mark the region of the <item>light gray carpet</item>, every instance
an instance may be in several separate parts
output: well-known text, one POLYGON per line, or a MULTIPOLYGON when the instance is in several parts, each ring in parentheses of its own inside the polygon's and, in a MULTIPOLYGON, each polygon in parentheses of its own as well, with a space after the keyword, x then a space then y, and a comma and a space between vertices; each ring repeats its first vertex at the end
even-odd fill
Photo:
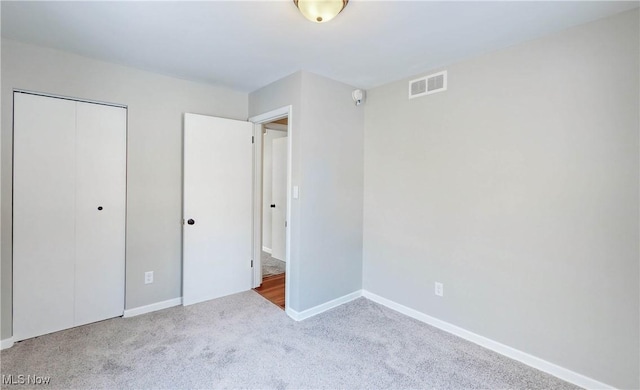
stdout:
MULTIPOLYGON (((132 318, 117 318, 24 341, 0 353, 2 374, 26 374, 51 376, 51 385, 38 388, 107 388, 111 389, 134 388, 197 388, 306 389, 315 388, 350 389, 574 389, 572 385, 395 312, 362 298, 301 322, 290 320, 284 312, 254 292, 251 291, 187 307, 176 307, 132 318)), ((29 386, 12 386, 23 390, 29 386)))
POLYGON ((262 251, 261 261, 262 273, 263 277, 282 274, 286 272, 286 262, 273 258, 269 253, 262 251))

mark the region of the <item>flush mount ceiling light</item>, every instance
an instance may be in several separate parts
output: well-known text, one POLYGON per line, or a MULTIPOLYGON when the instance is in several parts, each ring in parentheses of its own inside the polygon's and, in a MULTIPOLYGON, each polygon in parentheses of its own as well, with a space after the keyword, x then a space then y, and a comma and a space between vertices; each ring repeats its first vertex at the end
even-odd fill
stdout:
POLYGON ((320 23, 329 21, 339 14, 346 6, 349 0, 293 0, 295 4, 305 18, 313 22, 320 23))

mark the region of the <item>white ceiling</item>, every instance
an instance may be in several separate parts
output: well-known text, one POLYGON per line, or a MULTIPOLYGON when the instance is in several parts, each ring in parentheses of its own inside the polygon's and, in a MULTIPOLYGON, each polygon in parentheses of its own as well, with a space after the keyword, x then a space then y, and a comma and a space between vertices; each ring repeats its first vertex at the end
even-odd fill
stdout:
POLYGON ((362 88, 369 88, 550 33, 637 7, 639 2, 590 1, 556 2, 441 2, 419 1, 351 1, 338 17, 326 24, 314 24, 303 18, 292 1, 133 2, 1 2, 2 37, 73 52, 81 55, 187 79, 215 84, 245 91, 252 91, 298 70, 307 70, 362 88))

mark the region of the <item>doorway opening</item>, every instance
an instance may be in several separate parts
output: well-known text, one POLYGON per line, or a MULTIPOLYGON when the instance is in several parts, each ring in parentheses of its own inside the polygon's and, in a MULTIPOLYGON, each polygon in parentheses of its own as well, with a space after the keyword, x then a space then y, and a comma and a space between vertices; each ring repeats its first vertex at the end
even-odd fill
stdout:
POLYGON ((254 290, 268 300, 283 309, 287 308, 290 275, 289 238, 291 171, 291 135, 290 106, 251 119, 254 124, 255 144, 254 223, 254 290))
POLYGON ((285 251, 286 233, 286 185, 288 117, 262 124, 262 235, 260 263, 262 278, 262 284, 254 290, 284 310, 285 303, 286 255, 285 251))

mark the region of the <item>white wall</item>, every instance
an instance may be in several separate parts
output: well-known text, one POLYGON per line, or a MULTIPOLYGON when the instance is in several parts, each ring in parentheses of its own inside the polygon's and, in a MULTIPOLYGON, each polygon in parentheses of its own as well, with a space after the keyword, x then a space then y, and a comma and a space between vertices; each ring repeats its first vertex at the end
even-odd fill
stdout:
POLYGON ((639 184, 639 16, 636 10, 448 67, 448 91, 408 101, 406 79, 370 90, 365 108, 364 288, 381 296, 613 386, 624 388, 640 388, 639 375, 639 184), (444 298, 434 296, 434 281, 444 282, 444 298))
POLYGON ((293 158, 292 184, 300 186, 300 198, 292 202, 291 235, 291 256, 290 263, 292 278, 290 305, 295 311, 302 311, 361 289, 362 279, 362 211, 363 177, 363 107, 356 107, 351 99, 353 87, 307 72, 298 72, 250 94, 249 99, 249 112, 252 117, 286 105, 293 105, 292 126, 293 158))
POLYGON ((12 89, 17 88, 128 105, 128 163, 126 275, 126 308, 131 309, 181 296, 182 117, 183 113, 190 112, 247 120, 248 94, 173 78, 94 60, 63 52, 2 39, 2 78, 1 82, 2 112, 1 132, 2 148, 2 272, 1 339, 11 336, 11 233, 12 89), (154 284, 144 285, 143 273, 154 270, 154 284))
POLYGON ((270 207, 272 196, 272 141, 275 139, 287 136, 287 132, 278 130, 267 129, 263 137, 263 205, 262 232, 262 246, 267 248, 272 249, 271 243, 272 231, 272 210, 270 207))

